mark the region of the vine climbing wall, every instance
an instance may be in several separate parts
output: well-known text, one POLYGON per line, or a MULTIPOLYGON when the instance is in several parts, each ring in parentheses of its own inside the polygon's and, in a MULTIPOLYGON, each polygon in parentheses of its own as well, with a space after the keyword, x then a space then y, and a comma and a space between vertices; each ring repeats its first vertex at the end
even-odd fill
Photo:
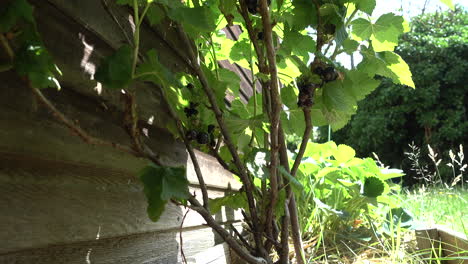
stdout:
MULTIPOLYGON (((195 212, 188 212, 181 228, 186 209, 169 203, 160 221, 156 223, 149 221, 146 212, 146 201, 136 174, 149 162, 111 148, 87 144, 63 125, 37 101, 23 80, 13 71, 0 73, 0 263, 181 263, 181 246, 189 263, 230 263, 230 251, 195 212)), ((132 34, 132 25, 128 10, 110 0, 36 0, 31 2, 35 7, 35 16, 43 41, 62 71, 61 90, 47 89, 43 92, 60 110, 95 137, 130 145, 130 140, 122 126, 122 103, 118 93, 109 93, 93 80, 95 70, 100 60, 128 41, 132 34)), ((165 109, 161 108, 159 96, 155 89, 141 89, 137 88, 138 108, 141 118, 140 123, 151 145, 168 165, 187 166, 191 191, 198 192, 196 177, 184 147, 163 128, 170 121, 165 109)), ((142 54, 153 47, 159 51, 161 61, 172 69, 186 70, 184 52, 169 22, 153 27, 146 25, 142 28, 142 54)), ((222 196, 227 190, 239 188, 239 184, 208 155, 197 152, 211 196, 222 196)), ((244 101, 252 94, 248 70, 220 61, 221 66, 229 68, 241 77, 242 95, 244 101)), ((240 213, 226 210, 215 216, 223 224, 239 226, 240 213)), ((230 28, 225 32, 235 38, 237 28, 230 28)))

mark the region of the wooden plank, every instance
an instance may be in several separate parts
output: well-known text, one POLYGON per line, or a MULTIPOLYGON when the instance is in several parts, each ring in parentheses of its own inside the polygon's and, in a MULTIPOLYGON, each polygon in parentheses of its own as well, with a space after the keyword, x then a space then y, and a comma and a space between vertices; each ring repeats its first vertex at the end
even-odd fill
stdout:
MULTIPOLYGON (((71 264, 95 263, 104 264, 136 264, 141 263, 164 264, 174 264, 182 263, 182 259, 180 253, 180 243, 178 230, 169 232, 156 232, 139 234, 123 237, 108 238, 106 239, 96 236, 94 240, 64 245, 58 245, 41 248, 20 251, 4 254, 0 254, 0 264, 28 264, 32 263, 39 264, 54 264, 58 263, 71 264)), ((193 256, 201 256, 198 254, 220 243, 220 238, 209 227, 195 230, 186 229, 183 233, 183 241, 184 253, 189 263, 193 264, 210 263, 193 256)), ((215 263, 229 263, 229 260, 222 261, 223 256, 230 258, 224 255, 226 251, 224 247, 215 247, 217 259, 215 263)))
POLYGON ((433 228, 431 229, 426 229, 416 230, 416 236, 418 248, 421 255, 421 258, 428 259, 437 257, 441 257, 442 251, 437 229, 433 228))
MULTIPOLYGON (((110 147, 92 146, 87 144, 56 120, 40 105, 34 107, 34 101, 28 89, 20 85, 21 81, 13 75, 10 77, 4 72, 0 77, 3 81, 0 85, 0 152, 22 155, 31 159, 35 158, 65 163, 69 165, 75 164, 100 169, 116 170, 135 175, 148 164, 147 160, 133 157, 110 147)), ((63 112, 74 120, 79 120, 79 125, 93 135, 114 142, 130 145, 129 137, 121 127, 116 124, 111 115, 106 118, 106 111, 97 107, 94 103, 85 97, 78 101, 73 100, 75 93, 65 90, 58 92, 51 90, 47 95, 52 98, 58 107, 63 107, 63 112)), ((184 145, 174 140, 168 132, 151 126, 148 130, 148 143, 168 166, 188 166, 188 180, 195 185, 198 181, 191 163, 186 152, 184 145)), ((241 185, 210 156, 204 153, 196 151, 205 179, 209 186, 224 189, 228 188, 239 189, 241 185)))
MULTIPOLYGON (((169 203, 165 211, 158 222, 153 222, 148 219, 146 211, 147 202, 144 196, 140 182, 132 175, 122 173, 118 171, 96 170, 85 167, 71 166, 56 166, 45 161, 31 162, 24 162, 1 156, 0 164, 0 212, 0 241, 6 242, 0 248, 0 253, 10 252, 21 249, 78 241, 93 240, 98 232, 102 238, 120 236, 151 231, 177 229, 180 225, 185 210, 169 203)), ((225 210, 214 217, 220 222, 232 221, 243 218, 239 212, 225 210)), ((183 224, 187 227, 200 226, 206 223, 197 213, 189 213, 183 224)), ((218 197, 224 195, 223 191, 209 190, 210 197, 218 197)), ((192 188, 192 192, 196 191, 197 197, 201 197, 200 190, 192 188)))
POLYGON ((440 238, 443 247, 444 257, 450 258, 445 262, 448 264, 468 264, 468 241, 467 237, 463 234, 453 231, 441 226, 437 226, 438 234, 440 238))

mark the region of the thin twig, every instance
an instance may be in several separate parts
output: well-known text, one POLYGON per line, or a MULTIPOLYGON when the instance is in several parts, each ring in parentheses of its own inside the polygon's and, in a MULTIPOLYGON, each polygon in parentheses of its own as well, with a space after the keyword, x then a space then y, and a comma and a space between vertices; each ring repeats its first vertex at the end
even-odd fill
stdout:
POLYGON ((230 227, 237 236, 242 243, 243 243, 245 247, 252 251, 255 249, 251 247, 251 246, 240 233, 234 226, 233 224, 230 224, 230 227))
MULTIPOLYGON (((51 111, 54 116, 85 142, 92 145, 110 146, 121 151, 126 152, 137 157, 141 157, 142 155, 141 153, 132 149, 128 147, 117 143, 109 142, 91 136, 75 123, 69 119, 62 113, 44 96, 40 90, 32 86, 33 85, 29 82, 29 86, 34 94, 38 99, 42 103, 51 111)), ((150 158, 155 164, 161 165, 159 158, 153 153, 150 158)))
POLYGON ((201 205, 192 195, 189 199, 189 201, 192 205, 192 209, 196 211, 204 218, 208 225, 214 229, 223 239, 238 255, 240 257, 249 263, 254 264, 265 264, 268 262, 262 258, 256 257, 249 253, 245 248, 241 247, 237 240, 233 237, 218 223, 214 219, 208 211, 203 207, 201 205))
POLYGON ((117 25, 122 32, 129 44, 133 44, 133 43, 127 33, 127 32, 120 23, 114 14, 111 10, 107 2, 107 0, 101 0, 101 1, 103 4, 104 8, 109 15, 110 15, 113 20, 117 25))
POLYGON ((14 52, 9 44, 7 39, 5 38, 3 34, 0 34, 0 41, 2 45, 3 46, 5 51, 10 59, 13 59, 14 57, 14 52))
POLYGON ((190 210, 188 208, 184 215, 181 222, 179 230, 180 248, 181 255, 184 262, 187 264, 187 261, 184 253, 183 246, 183 240, 182 231, 184 222, 187 215, 190 210))

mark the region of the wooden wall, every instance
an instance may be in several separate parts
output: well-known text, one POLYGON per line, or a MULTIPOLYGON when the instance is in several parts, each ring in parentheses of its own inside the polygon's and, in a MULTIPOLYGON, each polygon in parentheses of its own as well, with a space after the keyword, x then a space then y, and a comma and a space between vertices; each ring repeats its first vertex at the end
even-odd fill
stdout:
MULTIPOLYGON (((146 201, 136 174, 148 161, 136 158, 112 148, 88 145, 60 123, 34 98, 22 79, 12 71, 0 73, 0 263, 147 263, 164 264, 181 263, 179 231, 185 209, 169 204, 158 223, 151 222, 146 215, 146 201)), ((128 137, 122 127, 122 106, 118 93, 102 90, 93 79, 95 69, 101 59, 126 42, 131 33, 128 11, 125 7, 115 5, 113 0, 36 0, 31 2, 35 7, 35 14, 44 42, 62 71, 62 90, 47 89, 43 92, 61 110, 94 136, 123 144, 130 144, 128 137)), ((147 84, 139 84, 137 95, 142 122, 153 119, 152 125, 148 124, 148 144, 157 150, 167 165, 186 165, 192 190, 198 192, 196 177, 183 145, 175 141, 163 128, 169 120, 166 110, 161 108, 158 93, 147 84)), ((189 263, 229 263, 229 250, 195 212, 189 212, 183 226, 183 249, 189 263)), ((183 58, 183 51, 172 28, 166 23, 155 28, 145 25, 142 31, 142 53, 151 48, 158 50, 163 63, 175 70, 188 70, 183 58)), ((221 196, 226 190, 239 188, 239 184, 208 155, 197 152, 211 196, 221 196)), ((240 225, 239 212, 224 211, 215 217, 220 223, 240 225)), ((243 76, 244 99, 250 95, 248 80, 243 76)), ((236 71, 244 71, 236 67, 236 71)))

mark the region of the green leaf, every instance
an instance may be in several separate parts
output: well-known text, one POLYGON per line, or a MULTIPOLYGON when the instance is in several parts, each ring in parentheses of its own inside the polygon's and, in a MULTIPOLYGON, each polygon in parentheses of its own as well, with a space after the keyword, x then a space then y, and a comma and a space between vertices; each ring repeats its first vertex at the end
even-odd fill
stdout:
POLYGON ((399 55, 393 52, 387 51, 385 52, 375 53, 370 49, 363 49, 361 53, 364 57, 360 64, 358 65, 357 70, 365 72, 371 77, 378 75, 384 76, 392 79, 395 83, 409 86, 413 88, 415 87, 412 79, 412 75, 408 65, 399 55))
POLYGON ((368 20, 363 18, 359 18, 351 22, 352 29, 352 33, 358 41, 360 41, 365 40, 370 38, 373 32, 372 27, 372 23, 368 20))
POLYGON ((388 13, 379 17, 373 27, 373 37, 371 38, 373 47, 376 52, 385 51, 393 51, 398 44, 399 36, 404 33, 404 24, 405 22, 403 16, 397 16, 392 13, 388 13))
POLYGON ((356 100, 352 97, 348 91, 344 86, 342 81, 339 80, 337 81, 330 82, 324 85, 323 90, 323 103, 329 111, 336 110, 344 112, 352 112, 356 104, 356 100))
POLYGON ((308 0, 296 0, 292 2, 293 5, 292 16, 289 23, 288 23, 292 29, 301 30, 309 26, 315 26, 317 23, 317 19, 316 10, 315 6, 311 4, 308 0))
POLYGON ((128 45, 123 45, 113 54, 103 60, 97 69, 95 75, 95 79, 106 87, 113 89, 120 89, 128 86, 132 80, 132 48, 128 45))
POLYGON ((299 56, 304 57, 307 62, 309 57, 309 53, 315 52, 316 44, 313 38, 307 35, 304 35, 295 30, 285 31, 283 41, 281 44, 281 48, 280 52, 283 51, 285 56, 286 56, 292 53, 299 56))
POLYGON ((16 53, 14 64, 14 66, 19 75, 27 76, 34 87, 39 88, 56 87, 54 88, 60 89, 60 84, 54 76, 61 73, 57 66, 53 62, 52 58, 45 48, 40 44, 27 44, 20 48, 16 53))
POLYGON ((344 82, 348 86, 345 88, 350 88, 350 94, 358 101, 363 99, 369 94, 377 88, 380 83, 381 82, 370 77, 365 73, 361 71, 357 70, 351 70, 346 73, 346 80, 348 80, 351 82, 344 82))
POLYGON ((281 90, 281 98, 283 103, 290 109, 298 108, 297 107, 297 102, 298 90, 294 87, 291 85, 284 87, 281 90))
POLYGON ((220 81, 225 83, 228 89, 234 94, 239 94, 240 84, 240 78, 237 74, 230 70, 223 68, 218 68, 219 79, 220 81))
POLYGON ((354 149, 346 145, 342 144, 340 144, 337 149, 334 153, 333 155, 336 161, 340 163, 344 163, 354 158, 356 153, 354 149))
POLYGON ((374 50, 378 52, 383 51, 393 51, 398 44, 398 40, 400 35, 405 32, 405 19, 401 16, 397 16, 392 13, 388 13, 379 17, 379 18, 374 25, 369 21, 365 19, 361 18, 354 20, 351 24, 353 28, 352 32, 355 39, 359 41, 370 39, 374 48, 374 50))
POLYGON ((164 11, 160 6, 152 4, 149 8, 146 14, 146 18, 147 18, 151 26, 159 24, 163 19, 164 19, 165 15, 164 11))
POLYGON ((375 198, 383 194, 383 193, 385 189, 385 183, 380 179, 374 176, 372 176, 366 178, 364 183, 363 190, 363 195, 371 198, 375 198))
POLYGON ((368 14, 368 15, 372 15, 372 13, 376 6, 376 0, 354 0, 351 2, 355 3, 357 9, 362 11, 368 14))
POLYGON ((246 196, 244 192, 234 192, 236 193, 231 193, 226 195, 223 197, 213 199, 209 199, 209 205, 210 211, 212 214, 216 214, 220 212, 223 206, 234 210, 241 209, 246 209, 248 212, 248 204, 246 196))
POLYGON ((403 208, 399 207, 400 208, 393 208, 387 213, 386 217, 386 221, 383 226, 384 230, 388 233, 391 233, 391 231, 395 232, 395 231, 400 229, 401 228, 411 228, 413 225, 413 217, 410 212, 403 208))
POLYGON ((294 193, 295 193, 296 197, 301 197, 303 193, 304 188, 302 184, 284 168, 285 167, 279 166, 278 169, 281 174, 288 180, 294 193))
POLYGON ((262 127, 264 122, 266 122, 265 116, 262 114, 246 119, 239 117, 235 115, 231 114, 232 115, 228 115, 225 119, 226 125, 228 129, 234 136, 242 134, 249 126, 252 129, 258 127, 262 127))
POLYGON ((347 39, 342 42, 343 49, 346 53, 350 55, 357 50, 358 46, 359 46, 359 42, 349 39, 347 39))
POLYGON ((22 20, 34 24, 33 11, 33 7, 25 0, 12 0, 5 6, 4 6, 0 12, 0 32, 2 33, 10 31, 12 27, 22 20))
POLYGON ((331 174, 334 174, 339 173, 340 169, 335 167, 326 167, 317 172, 319 173, 317 173, 315 176, 315 178, 319 179, 325 177, 326 177, 331 174))
POLYGON ((170 9, 169 13, 169 17, 174 20, 178 21, 183 24, 185 30, 194 40, 201 34, 211 32, 215 30, 217 24, 216 22, 219 15, 215 14, 209 7, 205 6, 200 6, 198 7, 189 8, 187 7, 181 7, 170 9))
POLYGON ((189 181, 186 178, 186 169, 182 167, 163 167, 155 165, 151 165, 146 167, 140 172, 139 177, 144 186, 144 192, 148 202, 148 209, 147 207, 148 214, 151 220, 157 222, 159 218, 164 210, 165 205, 169 199, 183 200, 188 198, 190 194, 188 188, 189 181))

